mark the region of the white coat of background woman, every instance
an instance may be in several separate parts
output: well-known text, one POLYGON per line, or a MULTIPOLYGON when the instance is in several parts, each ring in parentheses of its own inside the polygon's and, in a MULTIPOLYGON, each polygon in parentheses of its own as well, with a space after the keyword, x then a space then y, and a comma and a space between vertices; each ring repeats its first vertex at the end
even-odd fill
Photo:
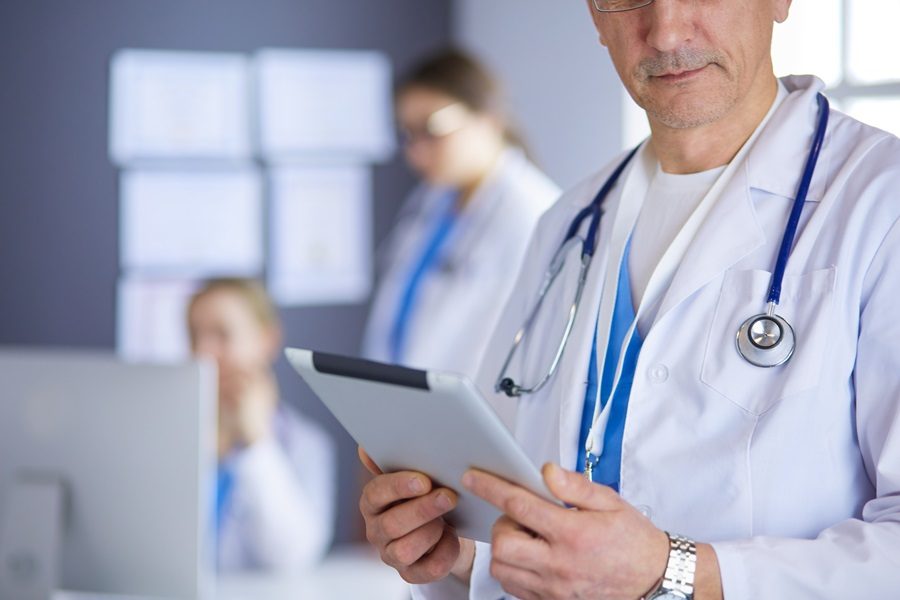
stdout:
POLYGON ((435 368, 475 376, 490 334, 500 316, 537 219, 559 195, 559 189, 529 160, 508 123, 500 89, 489 73, 471 57, 449 50, 421 64, 397 88, 396 109, 408 164, 423 179, 402 208, 393 231, 380 252, 382 274, 367 327, 363 351, 368 358, 419 368, 435 368))

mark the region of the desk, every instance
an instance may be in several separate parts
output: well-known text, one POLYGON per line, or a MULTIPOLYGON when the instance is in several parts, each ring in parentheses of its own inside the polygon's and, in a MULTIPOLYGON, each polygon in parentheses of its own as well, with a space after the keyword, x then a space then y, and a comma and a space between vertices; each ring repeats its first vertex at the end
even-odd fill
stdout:
MULTIPOLYGON (((393 569, 383 564, 371 548, 365 545, 339 546, 318 565, 305 572, 288 575, 222 575, 217 580, 215 600, 406 600, 410 597, 408 586, 393 569)), ((126 600, 123 596, 103 595, 60 591, 53 595, 53 600, 126 600)), ((130 596, 127 600, 141 600, 130 596)))
POLYGON ((307 572, 295 575, 275 577, 246 575, 227 575, 219 578, 216 600, 349 600, 353 599, 392 600, 406 600, 410 597, 408 586, 393 569, 383 564, 371 548, 362 546, 346 547, 329 555, 322 564, 307 572))

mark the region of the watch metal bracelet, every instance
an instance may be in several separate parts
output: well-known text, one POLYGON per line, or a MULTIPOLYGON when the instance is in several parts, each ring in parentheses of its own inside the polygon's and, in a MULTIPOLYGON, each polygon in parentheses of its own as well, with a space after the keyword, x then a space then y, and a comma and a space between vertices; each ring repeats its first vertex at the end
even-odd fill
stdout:
POLYGON ((682 593, 688 600, 693 599, 695 573, 697 559, 695 542, 685 537, 667 532, 670 542, 669 557, 661 586, 663 590, 682 593))
POLYGON ((669 539, 670 546, 668 559, 664 575, 653 591, 646 596, 644 600, 693 600, 696 565, 697 560, 695 543, 691 540, 682 536, 665 532, 669 539))

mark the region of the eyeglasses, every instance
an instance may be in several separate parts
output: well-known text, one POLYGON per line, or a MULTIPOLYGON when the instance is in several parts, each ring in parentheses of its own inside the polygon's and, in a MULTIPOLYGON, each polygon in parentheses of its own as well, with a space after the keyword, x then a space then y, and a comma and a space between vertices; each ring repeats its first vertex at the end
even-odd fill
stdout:
POLYGON ((416 127, 402 127, 400 132, 404 143, 408 145, 421 141, 429 142, 446 137, 464 127, 469 117, 469 111, 460 103, 453 103, 433 113, 426 119, 424 126, 416 127))
POLYGON ((609 13, 630 11, 644 7, 652 4, 654 0, 593 0, 593 7, 599 12, 609 13))

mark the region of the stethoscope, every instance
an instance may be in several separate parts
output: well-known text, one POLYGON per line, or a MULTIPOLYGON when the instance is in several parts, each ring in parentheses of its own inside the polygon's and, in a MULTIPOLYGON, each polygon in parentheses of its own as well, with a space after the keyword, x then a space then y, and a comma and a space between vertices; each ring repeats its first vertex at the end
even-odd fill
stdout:
MULTIPOLYGON (((557 370, 570 337, 580 306, 589 268, 596 250, 596 239, 603 212, 603 203, 640 147, 640 145, 628 154, 606 181, 590 204, 577 213, 569 227, 544 276, 533 307, 516 335, 495 384, 495 391, 514 397, 537 392, 551 379, 557 370), (547 373, 535 385, 528 387, 518 384, 506 374, 516 352, 530 332, 545 298, 560 274, 570 250, 581 241, 581 263, 575 297, 569 309, 566 325, 547 373), (590 221, 586 237, 580 239, 578 232, 588 217, 590 221)), ((817 127, 794 203, 782 239, 767 299, 765 312, 746 319, 737 330, 736 344, 739 354, 749 363, 757 367, 770 368, 783 365, 789 361, 796 349, 796 334, 786 319, 775 312, 780 302, 783 278, 827 129, 830 105, 824 95, 818 94, 817 99, 819 112, 817 127)))

